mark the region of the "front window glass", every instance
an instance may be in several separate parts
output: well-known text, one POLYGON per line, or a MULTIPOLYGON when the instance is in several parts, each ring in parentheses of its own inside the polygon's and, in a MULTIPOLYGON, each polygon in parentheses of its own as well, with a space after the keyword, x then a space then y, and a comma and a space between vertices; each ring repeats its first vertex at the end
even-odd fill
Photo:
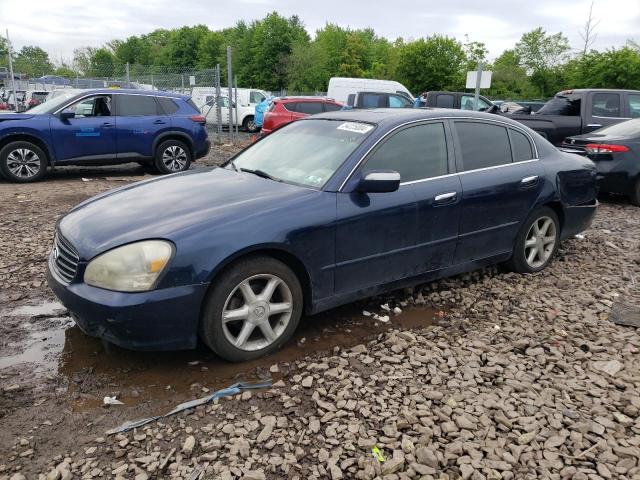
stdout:
POLYGON ((630 113, 630 117, 633 118, 640 118, 640 95, 634 95, 630 94, 629 96, 628 94, 628 100, 630 113))
MULTIPOLYGON (((273 177, 274 180, 317 188, 321 188, 354 150, 371 134, 375 127, 366 123, 337 120, 305 120, 292 123, 264 138, 235 157, 234 164, 236 168, 255 172, 273 177)), ((234 169, 229 162, 224 168, 234 169)))
POLYGON ((250 103, 259 103, 265 99, 266 98, 261 92, 255 91, 251 91, 250 96, 250 103))
POLYGON ((69 111, 74 113, 76 118, 80 118, 104 116, 111 116, 112 112, 111 97, 107 95, 101 95, 92 97, 86 98, 66 108, 65 112, 69 111))
POLYGON ((389 107, 392 108, 407 108, 412 106, 412 102, 411 102, 405 97, 399 95, 395 95, 391 94, 393 95, 389 95, 389 107))
POLYGON ((481 98, 478 99, 478 109, 475 108, 475 97, 469 96, 462 96, 461 101, 461 110, 474 110, 483 111, 487 109, 490 105, 485 101, 481 98))
POLYGON ((592 106, 592 115, 600 117, 621 117, 620 110, 620 95, 615 93, 597 93, 593 95, 592 106))

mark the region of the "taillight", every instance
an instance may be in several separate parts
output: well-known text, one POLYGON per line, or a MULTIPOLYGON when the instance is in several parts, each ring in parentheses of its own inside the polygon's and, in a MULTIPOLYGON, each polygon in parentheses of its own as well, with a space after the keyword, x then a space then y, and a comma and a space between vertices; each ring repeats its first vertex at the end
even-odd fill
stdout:
POLYGON ((205 125, 206 123, 206 118, 202 115, 193 115, 189 117, 191 121, 205 125))
POLYGON ((587 144, 585 148, 586 148, 587 153, 592 154, 615 153, 628 152, 629 148, 623 145, 609 144, 587 144))

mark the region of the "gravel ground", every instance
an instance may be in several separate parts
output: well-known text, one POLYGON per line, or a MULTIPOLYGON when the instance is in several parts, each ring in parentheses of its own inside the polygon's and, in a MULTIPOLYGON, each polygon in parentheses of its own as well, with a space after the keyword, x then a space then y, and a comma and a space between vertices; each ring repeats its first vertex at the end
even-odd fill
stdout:
MULTIPOLYGON (((281 362, 277 356, 267 360, 265 371, 275 378, 273 388, 248 392, 153 423, 126 434, 106 436, 105 431, 123 422, 168 410, 178 403, 178 395, 168 394, 132 407, 77 407, 79 400, 94 398, 119 381, 115 375, 105 378, 93 367, 68 375, 63 366, 39 376, 28 369, 0 369, 0 421, 0 479, 59 478, 308 479, 534 479, 582 479, 640 478, 640 336, 635 328, 614 325, 608 318, 613 303, 620 300, 640 306, 640 210, 614 198, 605 198, 591 229, 562 245, 553 264, 542 273, 523 276, 491 268, 391 294, 367 304, 367 309, 384 316, 382 304, 431 317, 439 309, 437 326, 410 329, 391 316, 390 329, 361 337, 359 343, 318 352, 300 338, 295 358, 281 362), (374 459, 374 446, 385 461, 374 459)), ((19 186, 0 185, 0 198, 4 215, 0 230, 0 311, 51 297, 42 279, 55 218, 85 197, 141 177, 119 167, 83 180, 88 171, 60 173, 42 184, 19 186)), ((25 337, 22 318, 13 314, 0 327, 2 355, 13 354, 25 337)), ((137 364, 126 361, 118 374, 135 377, 137 364)), ((215 163, 232 152, 216 148, 208 162, 215 163)), ((208 389, 197 383, 186 398, 196 398, 208 389)), ((39 324, 58 320, 51 314, 29 320, 39 324)), ((74 337, 76 351, 89 340, 74 337)))

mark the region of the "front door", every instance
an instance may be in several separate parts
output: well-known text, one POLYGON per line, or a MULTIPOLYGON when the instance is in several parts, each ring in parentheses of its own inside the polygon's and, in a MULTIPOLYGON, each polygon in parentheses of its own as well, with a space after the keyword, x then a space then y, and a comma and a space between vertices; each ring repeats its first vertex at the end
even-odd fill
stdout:
POLYGON ((54 150, 58 161, 100 160, 116 158, 116 136, 115 132, 116 122, 112 107, 112 96, 102 94, 85 98, 65 108, 65 112, 73 112, 75 117, 62 120, 59 116, 52 116, 50 122, 54 150))
POLYGON ((498 124, 464 120, 453 122, 457 138, 456 159, 462 187, 462 198, 458 245, 456 250, 455 263, 465 263, 511 252, 522 222, 532 209, 544 185, 544 169, 535 157, 535 151, 529 137, 520 131, 498 124))

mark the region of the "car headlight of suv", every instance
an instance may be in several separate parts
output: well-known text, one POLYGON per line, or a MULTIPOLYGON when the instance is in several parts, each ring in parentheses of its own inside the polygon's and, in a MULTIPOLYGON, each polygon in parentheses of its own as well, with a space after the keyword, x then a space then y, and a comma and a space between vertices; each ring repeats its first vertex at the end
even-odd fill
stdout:
POLYGON ((168 264, 174 252, 174 245, 168 241, 158 240, 148 240, 134 243, 115 248, 94 258, 88 265, 84 274, 84 282, 89 285, 106 289, 125 292, 136 292, 152 290, 155 286, 158 279, 168 264))

